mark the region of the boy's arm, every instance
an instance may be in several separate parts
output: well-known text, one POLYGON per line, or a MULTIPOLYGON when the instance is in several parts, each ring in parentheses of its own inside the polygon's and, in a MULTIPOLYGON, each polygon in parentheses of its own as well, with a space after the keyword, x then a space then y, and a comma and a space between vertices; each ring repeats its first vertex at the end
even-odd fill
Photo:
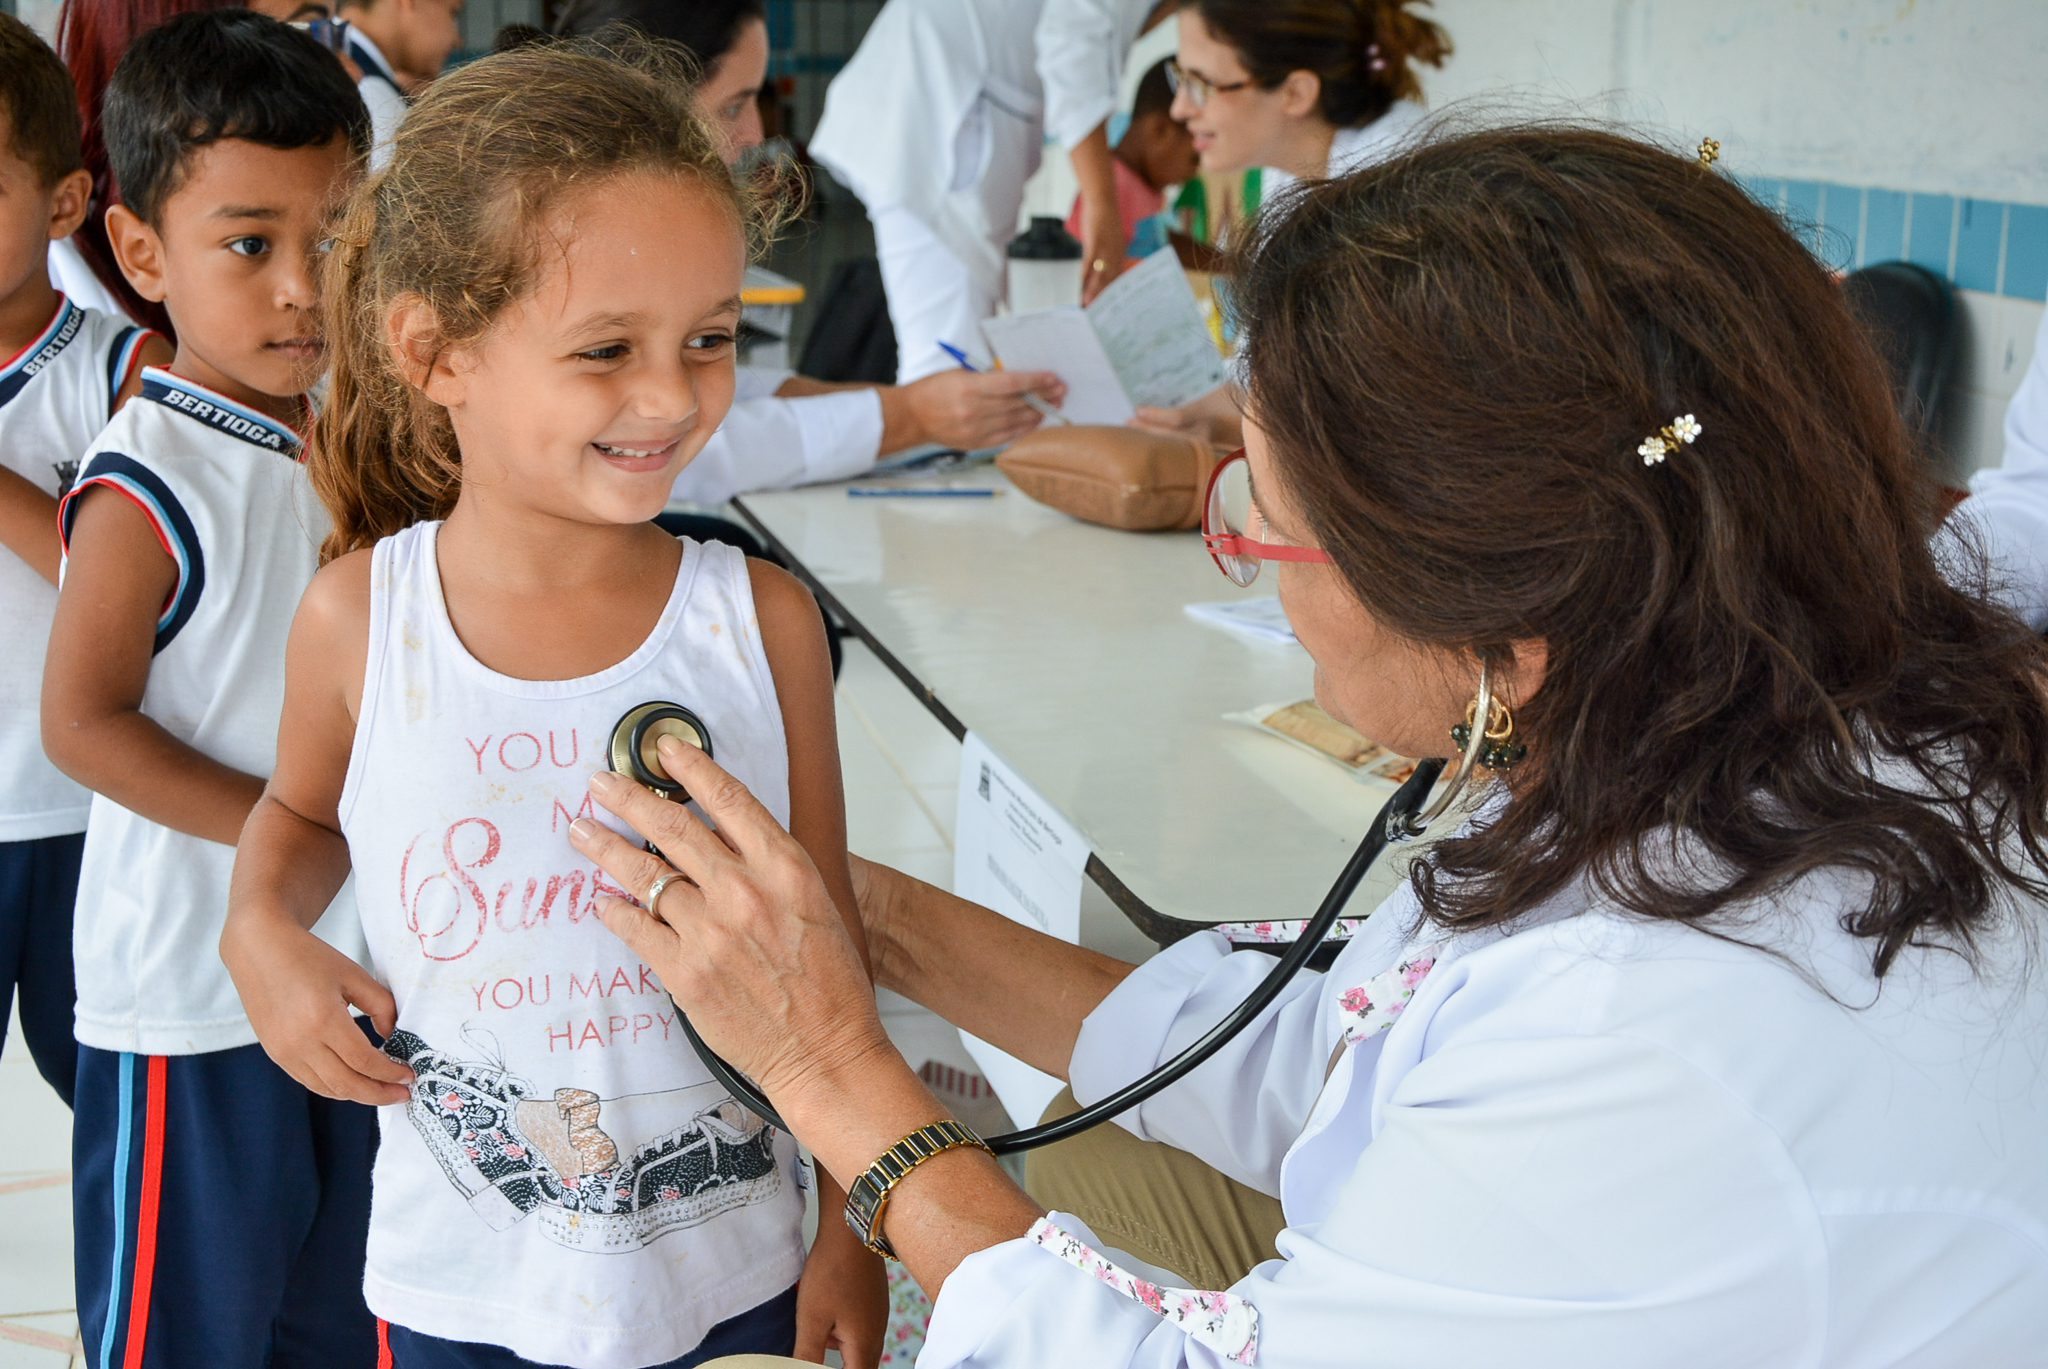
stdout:
POLYGON ((11 469, 0 467, 0 546, 25 561, 38 574, 53 585, 57 583, 61 556, 61 545, 57 530, 57 500, 11 469))
POLYGON ((296 610, 286 649, 286 687, 279 727, 276 766, 242 833, 230 892, 230 933, 241 920, 273 917, 309 929, 325 910, 350 872, 349 852, 340 828, 339 806, 353 743, 368 641, 370 551, 365 550, 338 559, 315 574, 296 610))
MULTIPOLYGON (((786 572, 758 560, 747 563, 762 640, 781 707, 788 750, 791 832, 820 872, 865 965, 869 957, 847 862, 845 808, 834 707, 834 691, 821 611, 809 591, 786 572)), ((820 1361, 827 1346, 839 1349, 849 1369, 877 1363, 886 1316, 886 1285, 882 1261, 862 1248, 841 1217, 846 1194, 819 1164, 820 1227, 799 1291, 797 1356, 820 1361)))
POLYGON ((216 761, 173 736, 139 710, 152 662, 159 613, 177 585, 177 567, 139 506, 102 488, 81 491, 70 537, 71 548, 48 648, 42 697, 42 727, 45 752, 60 769, 85 786, 160 825, 232 846, 262 789, 261 780, 216 761))
POLYGON ((395 1029, 395 1000, 371 974, 309 932, 349 874, 350 857, 337 814, 352 746, 368 640, 370 552, 364 550, 333 562, 314 577, 295 616, 286 652, 286 686, 276 768, 241 834, 220 949, 265 1051, 293 1078, 322 1095, 372 1104, 403 1102, 411 1072, 372 1047, 351 1020, 358 1011, 385 1037, 395 1029))

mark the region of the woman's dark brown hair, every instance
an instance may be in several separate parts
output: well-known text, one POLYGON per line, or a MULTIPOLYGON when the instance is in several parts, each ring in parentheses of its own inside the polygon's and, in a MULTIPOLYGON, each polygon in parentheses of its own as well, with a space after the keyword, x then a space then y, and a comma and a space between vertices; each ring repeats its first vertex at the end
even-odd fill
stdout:
POLYGON ((1441 66, 1453 48, 1443 28, 1411 11, 1429 0, 1182 0, 1181 8, 1195 11, 1209 30, 1235 50, 1254 83, 1265 88, 1277 87, 1295 70, 1311 71, 1320 79, 1319 113, 1338 128, 1364 127, 1382 117, 1397 99, 1422 99, 1416 65, 1441 66))
POLYGON ((1245 332, 1251 414, 1270 437, 1276 470, 1357 597, 1382 625, 1415 641, 1506 666, 1512 642, 1541 639, 1549 653, 1542 685, 1515 710, 1530 755, 1498 817, 1418 863, 1416 884, 1429 918, 1452 930, 1507 923, 1581 876, 1623 910, 1726 930, 1746 904, 1826 866, 1866 879, 1868 900, 1843 916, 1882 976, 1905 946, 1937 943, 1967 954, 2006 889, 2047 894, 2048 727, 2042 642, 1984 595, 1981 555, 1949 536, 1943 559, 1974 567, 1974 590, 1945 581, 1929 542, 1945 504, 1895 407, 1882 362, 1828 274, 1773 214, 1694 160, 1599 130, 1522 128, 1445 138, 1342 180, 1311 185, 1270 209, 1242 252, 1234 300, 1245 332), (1647 466, 1638 445, 1684 413, 1700 423, 1698 442, 1647 466))

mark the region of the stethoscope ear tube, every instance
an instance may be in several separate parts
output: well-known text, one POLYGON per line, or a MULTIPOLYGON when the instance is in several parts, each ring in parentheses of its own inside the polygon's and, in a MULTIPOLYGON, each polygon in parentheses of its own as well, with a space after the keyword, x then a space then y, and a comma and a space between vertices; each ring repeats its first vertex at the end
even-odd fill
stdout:
MULTIPOLYGON (((1262 1013, 1323 943, 1368 871, 1391 842, 1403 840, 1421 830, 1414 818, 1445 766, 1441 758, 1420 761, 1409 778, 1387 801, 1299 937, 1236 1009, 1173 1059, 1108 1096, 1069 1115, 987 1139, 990 1149, 998 1155, 1024 1152, 1071 1137, 1107 1121, 1156 1095, 1206 1062, 1262 1013)), ((734 1070, 704 1042, 678 1004, 678 1018, 684 1034, 715 1080, 730 1091, 737 1101, 784 1132, 790 1129, 752 1082, 734 1070)))

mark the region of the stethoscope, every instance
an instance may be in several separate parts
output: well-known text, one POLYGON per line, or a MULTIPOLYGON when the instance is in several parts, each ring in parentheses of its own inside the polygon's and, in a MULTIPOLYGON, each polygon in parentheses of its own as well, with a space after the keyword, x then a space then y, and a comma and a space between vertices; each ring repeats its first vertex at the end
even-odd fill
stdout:
MULTIPOLYGON (((1323 944, 1363 879, 1388 847, 1418 837, 1454 806, 1488 743, 1487 728, 1467 722, 1467 736, 1452 777, 1425 812, 1423 805, 1447 763, 1441 759, 1424 759, 1381 809, 1297 940, 1278 956, 1274 966, 1233 1011, 1172 1059, 1115 1092, 1064 1117, 985 1139, 996 1155, 1023 1152, 1073 1137, 1141 1104, 1198 1068, 1259 1017, 1323 944)), ((612 768, 671 801, 688 802, 688 794, 660 765, 654 748, 661 736, 670 735, 712 754, 710 733, 695 713, 674 703, 648 702, 631 709, 614 727, 609 750, 612 768)), ((677 1004, 681 1030, 712 1076, 746 1108, 784 1131, 790 1130, 757 1087, 709 1048, 677 1004)), ((1493 717, 1490 672, 1482 667, 1474 714, 1482 720, 1493 717)))

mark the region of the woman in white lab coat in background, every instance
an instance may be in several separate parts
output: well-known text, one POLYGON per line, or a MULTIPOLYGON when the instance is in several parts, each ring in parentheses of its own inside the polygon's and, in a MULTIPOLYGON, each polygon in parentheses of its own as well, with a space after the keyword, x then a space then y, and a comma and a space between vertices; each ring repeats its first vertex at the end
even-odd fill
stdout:
POLYGON ((1129 48, 1151 19, 1169 13, 1175 0, 888 0, 850 61, 832 82, 810 152, 860 198, 869 212, 899 352, 899 381, 908 382, 955 366, 939 342, 980 352, 979 323, 995 313, 1005 294, 1005 247, 1017 231, 1025 184, 1038 166, 1047 134, 1070 152, 1082 190, 1090 253, 1083 258, 1090 294, 1122 267, 1126 234, 1117 212, 1106 124, 1117 106, 1129 48))
MULTIPOLYGON (((1040 424, 1040 415, 1022 396, 1034 392, 1056 404, 1065 391, 1055 376, 1038 372, 979 374, 951 370, 902 387, 821 382, 784 369, 742 365, 737 370, 735 401, 719 431, 676 480, 675 500, 713 506, 747 492, 853 478, 871 470, 878 458, 927 443, 970 450, 1007 444, 1040 424)), ((617 24, 677 45, 700 67, 693 105, 721 137, 735 162, 764 139, 758 102, 770 62, 769 37, 762 0, 569 0, 556 19, 557 34, 590 38, 617 24)))
MULTIPOLYGON (((1387 158, 1415 136, 1425 117, 1419 68, 1441 66, 1453 49, 1445 30, 1415 12, 1429 0, 1179 0, 1173 115, 1192 132, 1203 172, 1232 174, 1263 167, 1261 198, 1271 201, 1300 180, 1334 177, 1387 158)), ((1239 413, 1226 389, 1178 409, 1141 408, 1136 425, 1203 436, 1226 448, 1238 445, 1239 413)))
MULTIPOLYGON (((2048 878, 2048 646, 1991 598, 1967 547, 1930 550, 1934 476, 1896 410, 1885 365, 1830 276, 1774 214, 1695 160, 1592 129, 1468 133, 1310 188, 1261 221, 1237 284, 1248 386, 1248 470, 1211 544, 1241 584, 1264 559, 1331 713, 1402 755, 1443 755, 1481 726, 1493 782, 1322 974, 1304 973, 1223 1053, 1123 1121, 1280 1203, 1285 1228, 1222 1288, 1132 1263, 1081 1214, 1047 1210, 969 1146, 925 1156, 891 1189, 878 1232, 937 1301, 920 1369, 1260 1365, 1273 1369, 1742 1369, 2036 1364, 2048 1339, 2048 974, 2042 935, 2048 878)), ((797 1137, 848 1188, 902 1137, 945 1116, 882 1032, 866 976, 815 867, 712 760, 676 747, 662 758, 717 826, 609 776, 594 791, 678 867, 586 820, 571 841, 652 910, 613 898, 600 915, 658 974, 707 1040, 764 1087, 797 1137)), ((1206 932, 1133 967, 1056 940, 879 866, 858 875, 875 979, 1097 1099, 1206 1033, 1272 963, 1206 932)), ((1223 908, 1232 921, 1298 910, 1223 908)))

